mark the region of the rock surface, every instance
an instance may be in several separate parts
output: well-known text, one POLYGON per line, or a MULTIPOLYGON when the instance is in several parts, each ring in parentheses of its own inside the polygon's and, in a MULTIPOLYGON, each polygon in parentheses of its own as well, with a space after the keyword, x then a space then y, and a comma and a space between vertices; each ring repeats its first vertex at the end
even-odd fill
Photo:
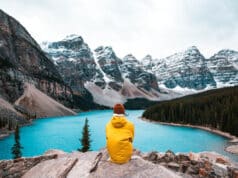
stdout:
POLYGON ((161 154, 157 152, 152 152, 143 157, 145 158, 144 159, 148 160, 156 164, 162 165, 178 173, 184 177, 229 177, 230 173, 229 172, 230 169, 234 171, 232 171, 233 174, 238 167, 237 163, 235 163, 231 161, 227 158, 223 156, 216 153, 210 152, 193 153, 185 154, 181 154, 175 155, 172 151, 168 151, 164 154, 161 154))
POLYGON ((120 165, 116 164, 110 162, 106 150, 102 150, 101 153, 103 153, 102 158, 98 162, 97 168, 92 172, 90 172, 94 165, 94 161, 100 153, 98 152, 85 152, 87 153, 74 152, 70 154, 61 155, 56 159, 50 160, 42 162, 31 169, 23 176, 23 178, 40 177, 66 177, 70 178, 85 177, 128 177, 165 177, 172 178, 181 177, 159 165, 154 165, 154 164, 144 160, 143 158, 138 156, 134 158, 129 162, 125 164, 120 165))
POLYGON ((226 151, 231 153, 236 154, 238 155, 238 144, 234 144, 236 145, 233 145, 226 147, 226 151))
POLYGON ((23 174, 22 178, 30 178, 35 177, 33 178, 51 177, 66 177, 66 176, 78 160, 77 158, 70 158, 64 157, 66 158, 51 159, 53 160, 44 161, 40 163, 31 169, 24 175, 23 174))
POLYGON ((6 160, 0 161, 0 177, 3 178, 9 178, 7 177, 17 178, 21 177, 23 175, 33 167, 37 165, 37 164, 46 160, 51 160, 56 158, 58 156, 54 154, 51 155, 41 156, 29 158, 21 158, 13 160, 6 160))
POLYGON ((237 163, 233 163, 233 162, 219 154, 207 152, 201 153, 179 154, 175 154, 171 151, 168 151, 164 154, 156 152, 146 153, 142 153, 138 150, 134 150, 134 154, 129 162, 121 165, 110 162, 107 150, 101 149, 103 150, 83 153, 79 152, 66 153, 60 150, 49 150, 42 156, 30 158, 22 158, 14 160, 10 160, 0 161, 0 177, 10 177, 14 178, 23 176, 25 178, 49 177, 53 178, 64 177, 72 178, 85 177, 127 177, 163 177, 170 178, 184 177, 188 178, 199 177, 203 177, 207 178, 214 177, 227 177, 236 178, 238 167, 237 163))
POLYGON ((98 154, 98 152, 87 152, 83 154, 75 153, 74 152, 73 157, 78 157, 78 161, 72 169, 67 176, 68 178, 85 177, 89 177, 90 175, 90 170, 92 169, 94 160, 95 160, 98 154))

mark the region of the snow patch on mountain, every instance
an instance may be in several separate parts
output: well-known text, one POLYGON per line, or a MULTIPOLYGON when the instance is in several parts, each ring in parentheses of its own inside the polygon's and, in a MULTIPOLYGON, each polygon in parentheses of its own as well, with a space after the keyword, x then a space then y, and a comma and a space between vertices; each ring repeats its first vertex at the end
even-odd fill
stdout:
POLYGON ((69 34, 71 35, 67 35, 63 40, 63 41, 67 41, 71 40, 75 41, 79 39, 82 39, 82 37, 76 34, 69 34))
POLYGON ((101 68, 97 60, 95 60, 95 64, 96 62, 97 67, 103 75, 103 78, 106 83, 108 83, 112 81, 105 73, 101 68))

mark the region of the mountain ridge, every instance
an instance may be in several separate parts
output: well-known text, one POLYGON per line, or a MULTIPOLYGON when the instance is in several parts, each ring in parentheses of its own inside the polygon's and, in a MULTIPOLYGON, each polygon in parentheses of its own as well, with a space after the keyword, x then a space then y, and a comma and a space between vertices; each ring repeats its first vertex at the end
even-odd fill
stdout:
MULTIPOLYGON (((100 46, 93 51, 87 45, 81 37, 81 44, 77 46, 74 50, 69 50, 70 46, 62 44, 62 40, 65 43, 64 39, 57 42, 48 43, 44 43, 42 47, 49 57, 51 56, 58 68, 63 77, 64 81, 76 92, 82 89, 86 89, 94 97, 94 102, 111 107, 116 103, 124 103, 127 98, 131 98, 142 97, 152 99, 158 96, 158 88, 155 76, 154 75, 143 70, 141 66, 136 64, 128 58, 128 56, 123 59, 118 58, 116 54, 110 46, 100 46), (79 84, 76 82, 79 81, 79 84), (80 88, 76 87, 80 86, 80 88)), ((75 36, 74 44, 76 42, 79 36, 75 36)), ((72 38, 66 42, 72 41, 72 38)))
MULTIPOLYGON (((204 57, 196 46, 192 46, 185 50, 184 51, 175 53, 165 58, 159 59, 153 59, 151 55, 146 55, 144 59, 139 60, 134 57, 133 54, 128 54, 122 58, 118 58, 114 50, 109 46, 100 46, 94 50, 91 50, 88 44, 84 41, 82 37, 78 35, 71 35, 71 37, 80 37, 87 47, 88 52, 90 55, 81 53, 81 58, 90 60, 94 65, 94 67, 90 69, 86 67, 84 71, 80 73, 91 71, 97 71, 97 74, 94 74, 94 78, 91 77, 90 79, 83 77, 84 81, 80 84, 88 91, 92 94, 94 101, 99 104, 106 105, 111 107, 117 102, 125 103, 128 99, 143 98, 150 100, 155 100, 159 101, 176 98, 181 96, 215 88, 220 88, 226 86, 238 85, 238 72, 237 68, 238 64, 238 52, 232 50, 224 49, 219 51, 208 59, 204 57), (111 99, 106 95, 115 96, 114 100, 108 101, 111 99), (226 65, 223 69, 218 65, 226 65), (217 63, 218 67, 214 67, 214 63, 217 63), (225 80, 225 75, 227 76, 225 80)), ((64 57, 64 61, 75 63, 76 58, 72 58, 66 53, 67 49, 62 48, 58 54, 64 57)), ((52 51, 44 45, 43 50, 55 60, 54 48, 52 51)), ((81 51, 80 46, 76 51, 81 51)), ((60 60, 56 60, 59 66, 60 60)), ((78 72, 83 70, 78 68, 78 72)))

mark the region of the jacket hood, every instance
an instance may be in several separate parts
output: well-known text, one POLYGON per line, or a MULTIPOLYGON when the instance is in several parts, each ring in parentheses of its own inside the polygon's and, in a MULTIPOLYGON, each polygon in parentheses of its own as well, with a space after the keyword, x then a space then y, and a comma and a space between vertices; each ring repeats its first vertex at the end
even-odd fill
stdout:
POLYGON ((120 128, 124 126, 127 122, 127 121, 124 115, 114 115, 111 120, 111 122, 114 128, 115 127, 116 128, 120 128))

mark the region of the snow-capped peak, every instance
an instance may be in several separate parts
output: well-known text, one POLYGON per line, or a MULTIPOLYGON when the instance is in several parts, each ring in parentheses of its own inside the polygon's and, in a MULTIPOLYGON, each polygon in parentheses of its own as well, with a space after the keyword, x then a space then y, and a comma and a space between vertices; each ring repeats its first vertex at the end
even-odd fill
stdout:
POLYGON ((153 62, 152 56, 148 54, 149 55, 146 55, 143 59, 142 57, 142 61, 141 59, 143 65, 145 66, 151 64, 149 63, 153 62))
POLYGON ((149 54, 148 54, 141 60, 152 60, 152 56, 149 54))
POLYGON ((103 47, 105 46, 101 46, 97 47, 94 51, 97 53, 95 54, 102 54, 103 53, 105 55, 110 56, 113 52, 114 54, 114 52, 111 46, 107 46, 103 47))
POLYGON ((61 41, 83 41, 83 38, 81 36, 74 34, 70 34, 72 35, 68 35, 61 41))
POLYGON ((123 61, 137 61, 137 59, 135 58, 136 57, 131 54, 126 55, 123 59, 123 61))
POLYGON ((113 61, 121 62, 121 61, 116 55, 111 46, 100 46, 94 50, 96 58, 96 60, 106 60, 108 64, 109 63, 113 61))
POLYGON ((191 51, 196 50, 194 51, 199 51, 197 47, 195 46, 191 46, 187 48, 187 51, 191 51))
POLYGON ((220 59, 218 64, 222 65, 222 66, 226 65, 226 66, 230 65, 230 67, 232 66, 236 68, 237 71, 238 69, 238 52, 233 50, 227 49, 225 49, 221 50, 211 57, 211 59, 216 60, 220 59), (222 61, 224 62, 221 62, 222 61), (222 64, 223 63, 225 64, 222 64))
POLYGON ((127 98, 136 97, 141 97, 149 99, 155 98, 157 100, 169 99, 218 87, 237 85, 238 81, 238 52, 225 49, 220 51, 207 60, 200 52, 196 46, 192 46, 182 51, 173 54, 165 58, 158 59, 154 58, 150 55, 146 55, 143 59, 139 61, 131 54, 126 55, 123 59, 118 58, 111 46, 100 46, 92 52, 88 45, 84 42, 82 37, 78 35, 72 34, 60 41, 50 43, 44 41, 41 46, 56 62, 67 84, 76 92, 80 91, 82 87, 86 87, 93 96, 95 102, 104 105, 111 106, 113 100, 124 102, 127 98), (160 83, 160 89, 157 87, 160 83))

